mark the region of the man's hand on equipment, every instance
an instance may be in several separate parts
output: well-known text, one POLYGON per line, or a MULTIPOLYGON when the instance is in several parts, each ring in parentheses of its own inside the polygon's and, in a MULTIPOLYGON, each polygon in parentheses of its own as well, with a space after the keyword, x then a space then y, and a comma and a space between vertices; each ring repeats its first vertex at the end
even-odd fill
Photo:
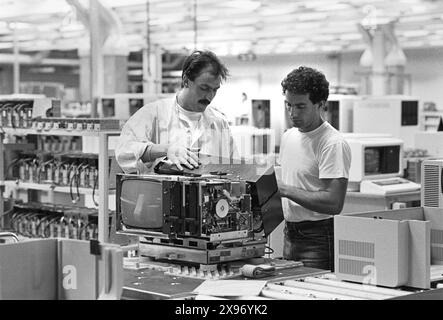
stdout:
POLYGON ((168 147, 167 153, 167 157, 170 161, 176 165, 179 170, 183 170, 182 164, 188 168, 193 169, 199 167, 198 160, 198 156, 193 152, 189 150, 185 147, 178 145, 172 145, 168 147))

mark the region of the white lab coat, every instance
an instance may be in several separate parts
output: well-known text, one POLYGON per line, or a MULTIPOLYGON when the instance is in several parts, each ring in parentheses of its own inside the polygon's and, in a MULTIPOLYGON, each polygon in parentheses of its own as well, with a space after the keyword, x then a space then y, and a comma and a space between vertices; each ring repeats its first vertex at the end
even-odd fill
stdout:
POLYGON ((227 120, 224 115, 212 106, 208 106, 202 115, 200 126, 199 138, 192 143, 189 138, 190 134, 180 120, 180 116, 177 109, 176 100, 176 95, 172 98, 167 98, 150 103, 144 106, 135 113, 125 124, 122 130, 115 153, 117 162, 126 173, 137 173, 141 174, 150 172, 158 161, 147 163, 143 163, 140 159, 144 153, 148 145, 155 144, 179 144, 189 148, 200 148, 200 154, 206 154, 211 156, 224 158, 237 159, 238 155, 227 120))

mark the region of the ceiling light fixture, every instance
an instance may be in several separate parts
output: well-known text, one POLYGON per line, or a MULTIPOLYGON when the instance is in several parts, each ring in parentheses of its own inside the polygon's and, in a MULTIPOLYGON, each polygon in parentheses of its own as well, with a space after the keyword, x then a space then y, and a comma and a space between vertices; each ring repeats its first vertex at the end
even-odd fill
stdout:
POLYGON ((295 9, 289 9, 285 6, 281 6, 283 7, 276 7, 278 8, 273 7, 271 8, 269 7, 263 8, 260 10, 260 14, 263 16, 275 16, 287 14, 292 12, 295 9))
POLYGON ((429 35, 430 33, 430 31, 429 30, 421 29, 422 30, 418 29, 420 30, 407 30, 402 32, 402 35, 405 37, 411 38, 414 37, 424 37, 429 35))
POLYGON ((232 0, 224 3, 224 7, 225 6, 238 9, 249 10, 251 11, 255 10, 261 6, 261 4, 259 1, 249 0, 232 0))
POLYGON ((441 40, 433 40, 429 41, 430 44, 434 46, 443 46, 443 39, 439 39, 441 40))
POLYGON ((339 39, 344 40, 358 40, 362 39, 362 38, 361 34, 357 33, 346 33, 348 34, 343 34, 339 36, 339 39))
POLYGON ((301 21, 302 21, 323 20, 328 18, 329 16, 327 13, 323 12, 310 12, 306 13, 301 13, 296 15, 296 20, 301 21))
POLYGON ((325 11, 335 11, 346 10, 352 8, 346 3, 342 3, 338 2, 340 3, 333 3, 325 5, 319 8, 318 9, 318 10, 325 11))

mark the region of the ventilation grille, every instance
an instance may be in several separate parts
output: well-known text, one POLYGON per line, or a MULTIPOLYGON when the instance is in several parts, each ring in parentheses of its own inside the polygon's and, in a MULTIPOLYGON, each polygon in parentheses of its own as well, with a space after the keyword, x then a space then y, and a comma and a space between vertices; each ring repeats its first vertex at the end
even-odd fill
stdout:
POLYGON ((431 229, 431 244, 442 244, 443 246, 443 230, 433 229, 431 229))
POLYGON ((423 187, 424 201, 423 206, 430 207, 439 207, 439 167, 434 165, 424 165, 424 177, 422 178, 423 182, 423 187))
POLYGON ((343 240, 339 240, 339 254, 342 255, 353 256, 358 257, 369 258, 373 259, 375 255, 374 254, 375 248, 374 243, 363 242, 355 241, 343 240))
POLYGON ((338 272, 344 274, 348 274, 360 276, 365 276, 367 275, 367 271, 365 269, 366 266, 374 266, 374 262, 362 261, 355 260, 349 259, 341 259, 340 257, 339 261, 338 272))

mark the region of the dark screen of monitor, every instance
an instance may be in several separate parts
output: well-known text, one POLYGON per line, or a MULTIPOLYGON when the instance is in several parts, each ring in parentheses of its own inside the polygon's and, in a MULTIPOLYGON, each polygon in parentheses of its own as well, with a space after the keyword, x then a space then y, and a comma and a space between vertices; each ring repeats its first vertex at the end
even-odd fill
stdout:
POLYGON ((333 100, 327 102, 327 120, 334 128, 338 130, 340 129, 339 116, 339 101, 333 100))
POLYGON ((103 117, 111 117, 115 116, 115 99, 109 98, 111 99, 106 98, 102 98, 102 103, 103 117))
POLYGON ((377 147, 367 147, 364 152, 365 160, 364 164, 365 170, 365 175, 393 174, 398 172, 400 164, 399 162, 400 158, 400 146, 379 146, 377 147))
POLYGON ((121 192, 119 196, 122 219, 124 224, 131 227, 150 229, 154 230, 157 229, 162 228, 163 223, 162 204, 162 185, 160 182, 141 179, 130 179, 122 181, 121 192))
POLYGON ((130 113, 131 116, 142 107, 143 107, 143 99, 137 99, 133 98, 135 99, 129 99, 130 113))
POLYGON ((402 101, 401 103, 402 107, 401 120, 401 125, 403 126, 414 125, 418 125, 418 101, 402 101))

